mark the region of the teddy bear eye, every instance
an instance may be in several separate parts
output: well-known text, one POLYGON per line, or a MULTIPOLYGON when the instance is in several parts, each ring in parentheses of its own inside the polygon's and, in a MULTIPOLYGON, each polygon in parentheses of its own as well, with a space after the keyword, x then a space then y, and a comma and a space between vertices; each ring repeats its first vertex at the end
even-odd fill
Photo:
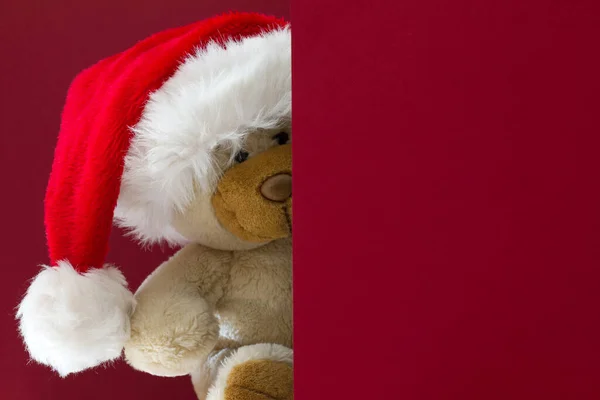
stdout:
POLYGON ((286 132, 281 132, 273 136, 273 139, 276 140, 279 145, 284 145, 288 143, 289 139, 289 134, 286 132))
POLYGON ((242 163, 248 159, 249 155, 249 153, 243 150, 240 150, 235 156, 235 161, 238 163, 242 163))

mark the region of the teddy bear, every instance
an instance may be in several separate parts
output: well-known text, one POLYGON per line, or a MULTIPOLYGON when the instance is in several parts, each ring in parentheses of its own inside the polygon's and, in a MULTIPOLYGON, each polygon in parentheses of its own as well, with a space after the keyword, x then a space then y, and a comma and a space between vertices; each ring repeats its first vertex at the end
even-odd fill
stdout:
POLYGON ((123 357, 132 368, 159 376, 190 375, 197 397, 202 400, 287 400, 293 398, 292 281, 291 26, 283 19, 254 13, 230 13, 158 33, 113 56, 104 59, 78 74, 68 91, 44 203, 46 233, 50 261, 33 278, 17 309, 18 328, 31 358, 65 377, 123 357), (120 269, 107 262, 110 235, 115 223, 144 246, 165 243, 178 248, 176 253, 150 273, 134 294, 120 269))
POLYGON ((173 223, 176 230, 195 241, 184 247, 152 273, 135 293, 136 307, 131 319, 131 337, 125 345, 125 356, 128 363, 136 369, 157 375, 172 376, 191 374, 198 399, 204 399, 210 387, 210 399, 287 399, 292 397, 291 240, 291 151, 287 131, 280 131, 273 136, 269 133, 251 133, 246 139, 255 143, 251 148, 258 153, 225 171, 214 190, 207 192, 198 189, 190 206, 177 214, 173 223), (274 137, 278 144, 265 150, 270 137, 274 137), (206 247, 207 240, 199 234, 219 241, 206 247))

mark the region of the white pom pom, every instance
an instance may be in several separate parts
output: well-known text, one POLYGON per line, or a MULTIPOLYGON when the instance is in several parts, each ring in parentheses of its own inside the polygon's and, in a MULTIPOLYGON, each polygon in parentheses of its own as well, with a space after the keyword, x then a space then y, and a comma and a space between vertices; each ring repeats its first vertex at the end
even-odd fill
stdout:
POLYGON ((17 314, 20 331, 31 357, 37 362, 49 366, 63 377, 104 363, 119 358, 125 343, 130 335, 130 317, 134 307, 134 299, 121 272, 112 266, 101 269, 93 269, 83 274, 78 273, 69 262, 63 261, 56 267, 45 267, 33 280, 19 306, 17 314))

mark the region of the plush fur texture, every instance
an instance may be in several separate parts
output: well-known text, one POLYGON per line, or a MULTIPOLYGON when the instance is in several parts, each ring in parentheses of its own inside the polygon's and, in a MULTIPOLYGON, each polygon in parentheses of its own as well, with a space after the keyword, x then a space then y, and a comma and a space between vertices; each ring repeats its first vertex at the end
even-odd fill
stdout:
POLYGON ((292 347, 291 248, 289 239, 282 239, 256 249, 240 252, 233 252, 210 249, 198 244, 187 245, 150 275, 135 295, 138 305, 131 321, 133 334, 125 347, 126 360, 136 369, 157 375, 170 376, 188 374, 193 372, 208 359, 214 350, 226 348, 233 344, 237 347, 263 342, 292 347))
POLYGON ((217 170, 209 153, 218 144, 239 148, 239 139, 247 129, 270 126, 289 110, 289 33, 285 20, 254 13, 230 13, 157 33, 81 72, 71 84, 63 112, 59 136, 45 199, 45 219, 50 265, 59 265, 56 269, 46 268, 34 281, 21 305, 18 316, 23 337, 33 359, 50 366, 63 375, 90 367, 118 356, 128 335, 127 315, 133 301, 121 275, 112 269, 103 269, 117 204, 117 216, 145 242, 165 238, 173 242, 186 241, 169 224, 170 215, 189 199, 195 185, 212 181, 217 170), (127 175, 123 176, 127 157, 127 175))
POLYGON ((245 346, 240 348, 223 362, 219 369, 215 380, 207 395, 206 400, 226 400, 225 393, 230 375, 235 368, 240 366, 245 363, 253 361, 268 361, 281 362, 286 364, 293 365, 293 353, 291 349, 280 345, 270 344, 255 344, 257 345, 245 346))
MULTIPOLYGON (((226 228, 227 224, 217 218, 214 205, 215 193, 195 188, 194 198, 190 205, 183 211, 173 213, 172 227, 190 242, 202 244, 208 247, 221 250, 250 250, 263 244, 245 241, 226 228)), ((285 119, 282 123, 283 127, 273 130, 261 130, 249 133, 244 138, 244 149, 249 155, 248 160, 240 165, 245 168, 249 165, 257 165, 254 159, 263 157, 264 153, 275 147, 281 147, 278 140, 274 139, 277 134, 283 132, 289 137, 286 143, 290 143, 292 135, 291 125, 285 126, 285 119)), ((225 164, 230 158, 229 152, 223 149, 213 152, 213 158, 217 164, 225 164)), ((277 217, 277 215, 270 216, 263 207, 262 209, 246 210, 257 216, 261 213, 265 218, 277 217)), ((252 195, 257 193, 257 188, 246 188, 244 191, 245 195, 240 197, 245 199, 252 195)), ((267 171, 260 171, 265 168, 259 167, 259 175, 264 177, 271 172, 267 171)), ((256 179, 251 179, 243 183, 247 184, 250 180, 256 183, 256 179)), ((229 176, 232 171, 228 170, 225 175, 229 176)), ((232 179, 226 179, 233 183, 232 179)), ((221 179, 219 186, 223 183, 221 179)))
MULTIPOLYGON (((277 123, 288 138, 284 143, 276 138, 280 129, 258 129, 246 133, 243 139, 243 148, 248 154, 248 159, 228 169, 221 175, 218 184, 204 189, 199 185, 192 185, 190 204, 179 211, 175 209, 172 227, 180 234, 193 242, 186 245, 147 278, 135 295, 138 305, 131 320, 132 334, 125 347, 126 360, 136 369, 157 375, 168 376, 191 374, 198 397, 203 400, 222 369, 221 361, 237 349, 264 343, 282 346, 292 352, 292 270, 291 222, 285 218, 281 219, 282 207, 288 207, 291 216, 291 200, 257 207, 264 200, 260 190, 264 178, 283 173, 291 173, 289 122, 284 115, 277 123), (249 247, 247 242, 230 230, 217 215, 213 200, 217 197, 217 191, 226 187, 232 192, 229 204, 238 216, 251 215, 258 231, 270 235, 282 225, 285 237, 249 247), (282 224, 272 224, 276 220, 282 224)), ((226 150, 219 147, 208 156, 217 164, 231 159, 226 150)), ((282 387, 290 389, 289 373, 281 382, 282 387)), ((270 384, 253 379, 252 385, 270 384)))
POLYGON ((136 369, 158 376, 174 376, 185 375, 198 368, 214 348, 219 336, 219 326, 214 312, 216 300, 214 296, 200 296, 201 291, 206 293, 225 278, 223 266, 231 261, 230 254, 207 251, 194 245, 188 245, 169 260, 161 265, 145 280, 136 293, 137 307, 131 321, 132 327, 132 335, 125 347, 125 358, 136 369), (196 268, 201 269, 206 276, 201 282, 196 280, 196 268))
POLYGON ((233 167, 224 175, 218 185, 212 201, 214 211, 223 227, 249 243, 265 243, 282 238, 289 237, 291 227, 288 223, 288 209, 291 209, 291 182, 285 197, 279 201, 273 201, 264 197, 261 189, 273 174, 273 170, 278 171, 277 176, 285 175, 291 179, 292 160, 291 145, 287 144, 270 148, 262 154, 233 167), (257 187, 260 194, 257 194, 257 187))
POLYGON ((83 274, 78 273, 68 262, 59 262, 57 267, 45 267, 33 280, 19 306, 17 314, 20 331, 27 345, 30 355, 35 361, 50 366, 63 377, 120 357, 124 345, 130 335, 130 326, 129 319, 135 305, 133 295, 127 288, 127 284, 122 274, 116 268, 108 266, 102 269, 92 269, 83 274))
MULTIPOLYGON (((218 109, 203 110, 221 97, 228 97, 226 110, 235 105, 236 90, 244 87, 223 88, 229 81, 216 79, 223 74, 239 74, 240 70, 224 68, 230 51, 222 49, 221 57, 194 57, 195 51, 217 54, 217 45, 236 40, 246 43, 245 38, 252 38, 284 26, 285 22, 276 18, 250 13, 233 13, 157 33, 137 43, 123 52, 102 60, 79 74, 70 86, 62 116, 61 126, 45 201, 45 220, 51 266, 66 258, 80 273, 89 268, 99 268, 104 264, 114 215, 121 189, 124 189, 121 205, 128 205, 126 221, 139 222, 141 228, 153 220, 168 237, 174 235, 163 222, 165 210, 160 205, 172 205, 170 201, 173 196, 178 199, 183 190, 177 182, 181 179, 189 183, 190 172, 186 163, 196 166, 195 171, 206 172, 207 159, 195 158, 198 146, 210 145, 211 141, 194 140, 189 136, 193 130, 201 139, 204 125, 215 135, 214 114, 218 109), (125 159, 127 153, 136 160, 136 154, 149 162, 129 169, 128 175, 123 178, 125 159), (142 134, 131 149, 131 127, 142 134), (192 79, 185 79, 190 69, 198 72, 192 79), (131 184, 121 188, 122 179, 131 184), (218 82, 212 86, 206 82, 218 82), (168 124, 173 130, 165 129, 168 124)), ((246 50, 247 57, 236 57, 243 71, 252 70, 252 58, 246 50)), ((267 94, 252 100, 258 104, 269 99, 267 94)), ((242 79, 260 78, 252 73, 242 79)), ((242 106, 251 108, 245 97, 242 106)), ((233 116, 221 114, 224 121, 233 116)), ((234 45, 231 54, 238 54, 234 45)))
MULTIPOLYGON (((138 304, 132 319, 132 336, 125 346, 127 361, 136 369, 158 375, 169 376, 191 374, 199 398, 203 399, 221 367, 220 362, 215 360, 215 353, 225 354, 242 346, 254 345, 258 343, 272 343, 291 349, 292 339, 291 240, 282 239, 252 250, 236 252, 216 250, 197 244, 188 244, 150 276, 135 294, 138 304)), ((252 352, 258 357, 267 357, 271 353, 252 352)), ((291 350, 284 353, 290 357, 291 350)))
POLYGON ((164 240, 182 245, 188 241, 172 226, 174 214, 183 211, 195 197, 195 188, 210 193, 223 171, 230 166, 237 151, 242 147, 246 135, 257 130, 273 130, 282 125, 288 125, 291 118, 291 34, 289 28, 281 28, 239 41, 229 40, 224 46, 214 43, 198 50, 184 61, 174 75, 159 89, 153 93, 145 107, 140 121, 132 129, 134 136, 126 159, 120 194, 115 212, 117 223, 133 232, 141 242, 150 243, 164 240), (230 156, 222 163, 217 162, 212 153, 216 150, 223 150, 230 156))

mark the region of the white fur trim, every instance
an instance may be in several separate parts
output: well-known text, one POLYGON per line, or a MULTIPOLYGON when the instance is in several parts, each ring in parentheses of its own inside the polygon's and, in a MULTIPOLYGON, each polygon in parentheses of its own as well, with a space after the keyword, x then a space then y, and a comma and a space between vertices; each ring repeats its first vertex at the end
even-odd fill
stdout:
POLYGON ((231 159, 241 147, 246 134, 259 129, 276 129, 291 120, 291 32, 289 27, 237 41, 231 41, 222 46, 214 43, 198 50, 184 61, 173 76, 158 90, 151 95, 138 124, 132 128, 134 136, 126 159, 119 200, 115 213, 117 224, 130 230, 141 242, 150 243, 164 241, 176 244, 186 243, 171 225, 173 213, 186 207, 193 197, 196 184, 203 190, 210 190, 218 179, 223 169, 230 165, 217 165, 212 154, 216 147, 231 149, 231 159))
POLYGON ((78 273, 69 262, 61 261, 56 268, 45 266, 33 280, 19 306, 17 313, 20 331, 31 357, 37 362, 49 366, 63 377, 120 357, 125 342, 129 337, 130 331, 129 318, 134 306, 134 299, 121 272, 112 266, 101 269, 93 269, 84 274, 78 273))
POLYGON ((287 363, 293 365, 293 350, 283 346, 275 344, 256 344, 239 348, 236 352, 225 360, 220 368, 215 381, 205 400, 225 400, 224 391, 227 385, 227 380, 230 373, 236 366, 248 361, 257 360, 269 360, 287 363))

